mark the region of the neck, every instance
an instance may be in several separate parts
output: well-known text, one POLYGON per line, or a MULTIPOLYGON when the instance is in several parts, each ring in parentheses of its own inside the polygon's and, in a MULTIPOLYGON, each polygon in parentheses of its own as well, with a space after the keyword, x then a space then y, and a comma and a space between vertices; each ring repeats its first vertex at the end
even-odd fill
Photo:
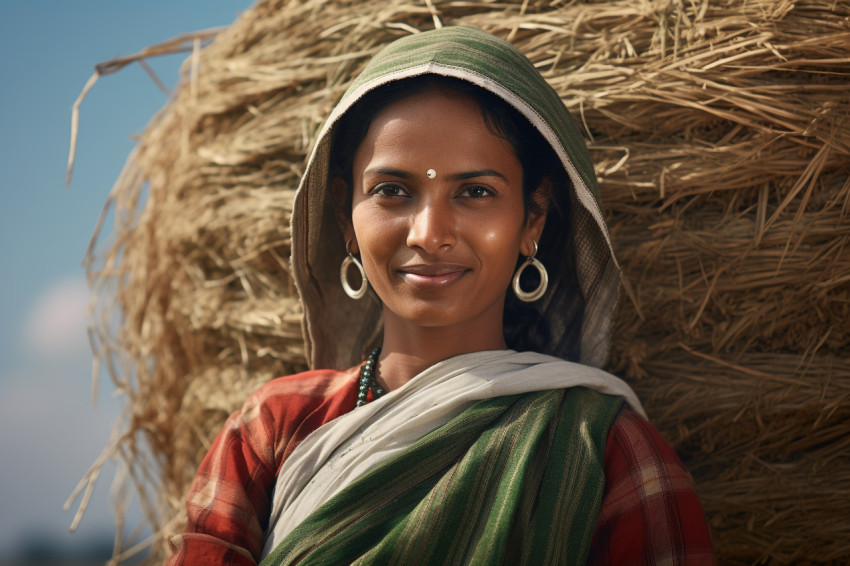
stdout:
POLYGON ((448 328, 442 327, 427 327, 417 326, 397 318, 385 312, 384 321, 384 336, 378 368, 377 380, 385 390, 395 390, 426 369, 439 362, 458 355, 479 351, 506 349, 501 320, 497 324, 488 324, 483 332, 481 326, 474 321, 448 328))

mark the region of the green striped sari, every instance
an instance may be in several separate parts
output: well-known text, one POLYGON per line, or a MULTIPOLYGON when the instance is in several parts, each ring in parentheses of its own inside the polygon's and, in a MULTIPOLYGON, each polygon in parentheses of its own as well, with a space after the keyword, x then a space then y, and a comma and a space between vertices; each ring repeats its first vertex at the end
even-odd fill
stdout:
POLYGON ((317 564, 585 564, 604 488, 604 451, 608 432, 623 403, 622 398, 604 395, 582 386, 489 399, 476 403, 445 425, 427 435, 401 453, 381 463, 321 506, 294 530, 263 560, 262 565, 317 564))

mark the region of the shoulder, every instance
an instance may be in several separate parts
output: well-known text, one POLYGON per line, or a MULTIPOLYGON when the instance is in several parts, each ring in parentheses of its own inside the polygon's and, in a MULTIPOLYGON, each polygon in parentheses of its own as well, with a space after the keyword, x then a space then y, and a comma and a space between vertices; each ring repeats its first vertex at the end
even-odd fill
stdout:
POLYGON ((655 563, 682 564, 713 564, 711 541, 705 518, 690 475, 672 448, 649 422, 629 408, 624 408, 610 429, 605 454, 605 492, 595 532, 591 563, 614 564, 639 563, 651 556, 655 563))
POLYGON ((614 454, 619 456, 630 462, 637 463, 658 460, 675 463, 678 467, 682 467, 673 449, 647 420, 629 408, 624 408, 613 424, 609 436, 609 446, 614 449, 614 454))
POLYGON ((314 370, 277 378, 261 386, 247 398, 241 409, 231 417, 231 426, 244 426, 248 423, 259 419, 266 422, 274 422, 284 418, 288 419, 311 413, 322 406, 338 414, 354 407, 358 377, 358 368, 354 367, 344 371, 330 370, 314 370))
POLYGON ((277 378, 263 385, 250 396, 249 400, 261 401, 283 396, 289 396, 311 398, 324 398, 336 395, 342 390, 352 387, 357 381, 359 367, 354 367, 344 371, 332 370, 313 370, 277 378))
POLYGON ((278 466, 298 443, 311 432, 320 426, 352 410, 355 406, 358 381, 358 367, 343 371, 327 370, 315 370, 278 378, 266 383, 248 397, 241 409, 232 414, 225 425, 221 442, 238 442, 255 453, 264 461, 278 466))
POLYGON ((693 482, 689 474, 673 449, 649 422, 629 408, 624 408, 611 427, 606 448, 605 465, 608 486, 619 486, 623 491, 622 496, 613 499, 625 508, 646 505, 646 501, 673 492, 693 493, 693 482))

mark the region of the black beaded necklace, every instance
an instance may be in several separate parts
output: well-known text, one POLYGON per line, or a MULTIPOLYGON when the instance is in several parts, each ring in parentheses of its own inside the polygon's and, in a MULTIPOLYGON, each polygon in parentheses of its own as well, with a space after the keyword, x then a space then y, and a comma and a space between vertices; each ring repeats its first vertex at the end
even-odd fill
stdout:
POLYGON ((361 369, 359 382, 358 399, 357 397, 356 407, 360 407, 368 403, 367 396, 370 389, 374 400, 382 396, 385 392, 379 385, 375 377, 375 369, 381 349, 379 347, 372 351, 361 369))

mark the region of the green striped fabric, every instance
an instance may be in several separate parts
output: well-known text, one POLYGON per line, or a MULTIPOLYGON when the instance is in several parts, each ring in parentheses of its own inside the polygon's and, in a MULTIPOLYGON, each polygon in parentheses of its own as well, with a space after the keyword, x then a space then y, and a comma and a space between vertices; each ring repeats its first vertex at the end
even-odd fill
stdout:
POLYGON ((604 486, 604 451, 608 432, 624 401, 580 387, 497 398, 477 402, 457 417, 361 477, 315 511, 279 544, 261 565, 410 564, 585 564, 604 486))

